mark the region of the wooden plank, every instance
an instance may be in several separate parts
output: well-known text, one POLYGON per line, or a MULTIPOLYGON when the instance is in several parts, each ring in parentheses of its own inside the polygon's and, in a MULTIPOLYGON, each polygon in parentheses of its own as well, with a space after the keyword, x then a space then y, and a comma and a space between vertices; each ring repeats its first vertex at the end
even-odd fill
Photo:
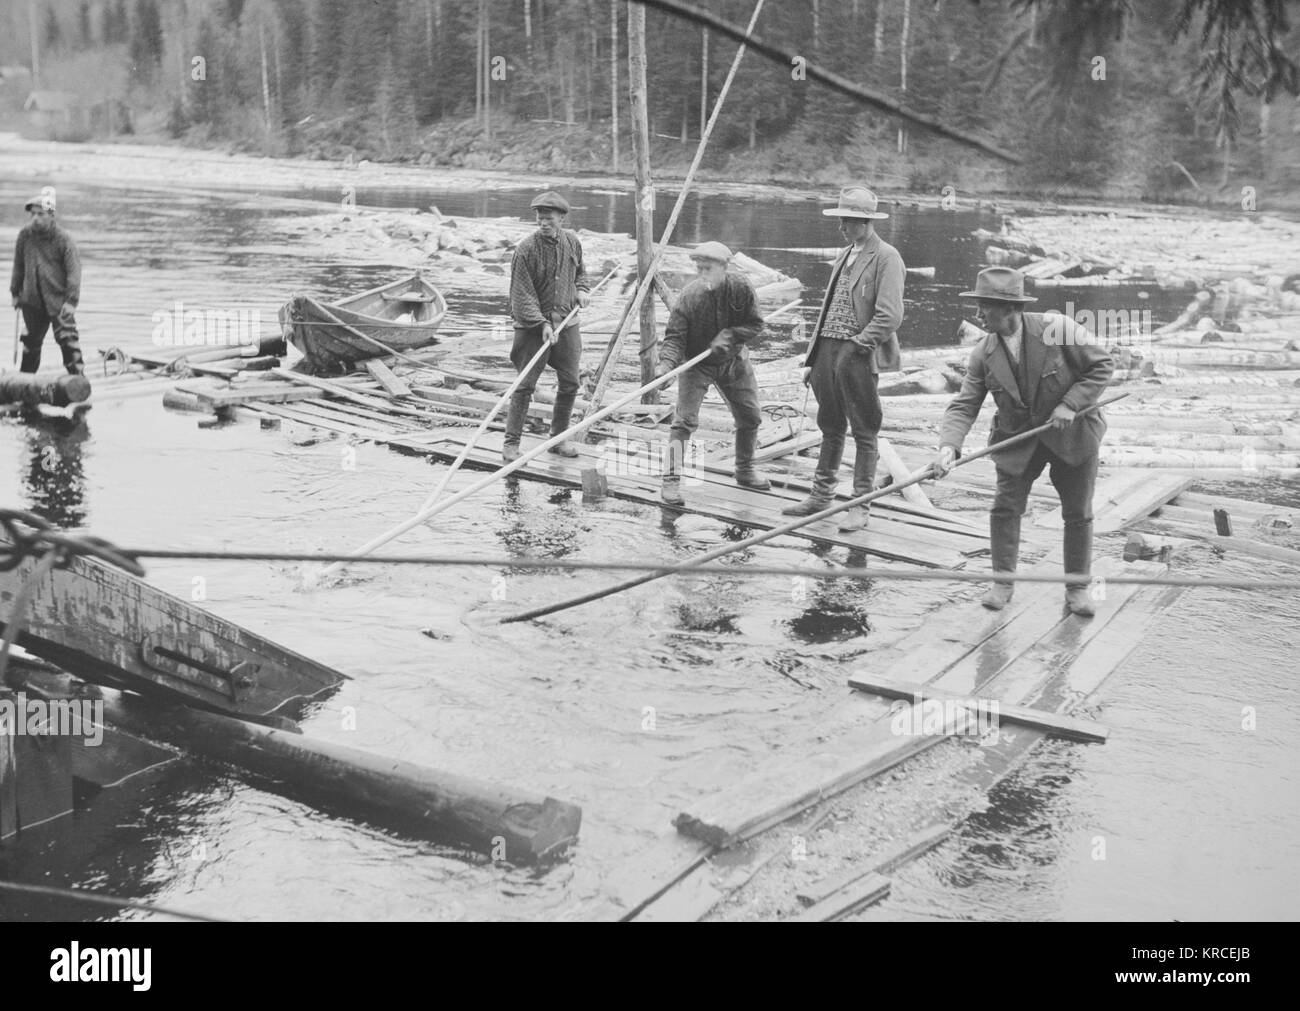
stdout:
MULTIPOLYGON (((780 761, 768 762, 721 793, 701 801, 699 808, 680 814, 673 824, 682 832, 716 847, 731 846, 774 825, 826 797, 832 796, 919 753, 962 728, 952 713, 946 713, 937 734, 899 736, 885 720, 886 712, 867 725, 850 723, 850 730, 804 753, 797 763, 782 755, 780 761)), ((961 693, 989 689, 990 683, 1002 676, 1015 661, 1064 621, 1058 597, 1041 593, 1025 614, 1038 614, 1048 625, 1045 631, 1038 622, 1015 621, 954 664, 934 682, 937 688, 961 693)), ((1068 663, 1089 639, 1096 635, 1133 591, 1131 586, 1110 586, 1111 598, 1094 619, 1070 619, 1070 635, 1043 662, 1057 666, 1068 663)), ((999 683, 999 693, 1007 689, 1006 702, 1015 704, 1024 686, 999 683)), ((1099 576, 1116 569, 1118 564, 1106 560, 1097 567, 1099 576)), ((915 677, 917 668, 905 657, 906 670, 895 677, 915 677)), ((1041 664, 1030 664, 1032 677, 1042 679, 1041 664)))
POLYGON ((1094 721, 1076 719, 1002 703, 995 699, 972 699, 917 684, 885 678, 878 675, 864 674, 849 677, 847 683, 850 688, 891 698, 912 701, 914 705, 927 700, 957 703, 969 709, 987 708, 990 703, 998 703, 997 711, 993 715, 997 722, 1005 722, 1029 727, 1054 736, 1086 743, 1105 743, 1109 735, 1109 729, 1094 721))
POLYGON ((287 403, 320 398, 320 391, 308 388, 296 387, 288 383, 253 383, 234 386, 215 387, 209 382, 201 380, 189 380, 176 384, 175 388, 179 391, 192 394, 212 409, 260 403, 287 403))
POLYGON ((367 407, 408 416, 422 417, 424 413, 417 409, 397 404, 380 398, 359 393, 341 384, 294 372, 281 368, 270 370, 272 374, 306 386, 310 386, 339 398, 349 400, 367 407))
MULTIPOLYGON (((765 463, 786 456, 802 452, 820 445, 822 438, 820 431, 804 432, 797 439, 787 438, 772 443, 755 451, 754 464, 765 463)), ((733 449, 725 448, 715 453, 701 455, 701 460, 711 463, 727 464, 733 458, 733 449)), ((733 472, 734 467, 727 467, 728 472, 733 472)))
POLYGON ((827 922, 840 919, 884 899, 890 892, 890 881, 881 875, 871 874, 840 890, 796 916, 783 922, 827 922))
MULTIPOLYGON (((1121 530, 1143 518, 1164 503, 1180 494, 1192 483, 1190 478, 1182 475, 1153 471, 1142 468, 1120 468, 1107 475, 1098 482, 1093 498, 1094 520, 1094 534, 1109 533, 1121 530)), ((1059 506, 1035 519, 1035 525, 1042 528, 1059 530, 1063 528, 1062 512, 1059 506)))
MULTIPOLYGON (((75 557, 63 568, 54 569, 32 584, 27 626, 18 643, 32 653, 63 668, 77 670, 85 679, 160 695, 251 718, 260 718, 329 694, 346 679, 344 675, 162 591, 126 573, 91 558, 75 557)), ((35 569, 35 559, 26 558, 10 571, 0 572, 0 605, 9 605, 35 569)))
POLYGON ((798 901, 814 907, 867 875, 884 875, 920 856, 942 843, 951 835, 951 827, 941 824, 931 826, 890 847, 883 853, 853 867, 841 874, 818 881, 801 889, 797 894, 798 901))
POLYGON ((1205 532, 1201 526, 1178 521, 1164 519, 1157 515, 1148 520, 1149 524, 1167 527, 1187 538, 1197 540, 1226 550, 1230 549, 1254 556, 1285 562, 1291 565, 1300 565, 1300 551, 1278 545, 1269 544, 1240 537, 1224 537, 1205 532))
MULTIPOLYGON (((808 525, 790 535, 854 549, 876 556, 934 567, 960 568, 966 563, 956 545, 968 543, 954 535, 914 529, 905 522, 882 517, 865 531, 847 533, 838 531, 835 518, 808 525)), ((759 529, 771 529, 787 521, 778 511, 791 499, 708 481, 685 489, 687 504, 677 510, 759 529)), ((545 459, 534 460, 519 472, 533 478, 577 488, 581 486, 581 471, 602 464, 593 447, 580 446, 580 457, 571 460, 547 454, 545 459)), ((657 479, 613 474, 605 467, 610 495, 662 507, 657 479)), ((465 464, 495 469, 500 466, 501 433, 486 433, 466 458, 465 464)), ((458 455, 465 442, 460 434, 439 443, 413 442, 411 448, 451 457, 458 455)), ((391 444, 404 445, 400 438, 391 444)))
POLYGON ((402 379, 395 375, 389 367, 376 359, 368 359, 363 362, 364 369, 392 396, 409 396, 412 392, 410 386, 402 379))

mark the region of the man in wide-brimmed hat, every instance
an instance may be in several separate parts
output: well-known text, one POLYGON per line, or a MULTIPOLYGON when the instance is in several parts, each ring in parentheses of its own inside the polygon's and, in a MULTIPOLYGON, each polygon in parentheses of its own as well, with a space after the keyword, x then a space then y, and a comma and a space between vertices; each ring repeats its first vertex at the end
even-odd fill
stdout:
MULTIPOLYGON (((846 429, 851 429, 856 446, 853 482, 854 497, 872 491, 878 456, 877 440, 883 417, 878 391, 879 373, 900 368, 900 352, 896 331, 902 320, 905 267, 899 251, 876 235, 873 222, 890 216, 878 210, 876 194, 863 186, 842 189, 837 207, 822 211, 825 216, 839 218, 839 230, 849 244, 836 258, 805 363, 811 372, 805 374, 818 401, 817 422, 823 438, 810 496, 782 511, 788 515, 810 515, 830 506, 836 488, 846 429)), ((867 507, 855 507, 842 513, 838 527, 844 531, 858 531, 868 523, 867 507)))
MULTIPOLYGON (((1053 427, 1036 438, 994 454, 998 482, 989 521, 993 572, 1012 573, 1017 568, 1021 521, 1032 484, 1049 465, 1050 478, 1060 498, 1064 523, 1064 570, 1084 577, 1090 572, 1093 498, 1100 444, 1107 426, 1100 411, 1078 414, 1095 403, 1113 375, 1112 356, 1090 331, 1067 317, 1025 311, 1025 306, 1037 300, 1024 294, 1024 274, 1007 267, 992 267, 979 272, 975 289, 960 294, 978 302, 978 317, 987 334, 973 347, 962 389, 945 412, 934 469, 940 477, 952 466, 986 396, 991 391, 997 409, 990 438, 990 445, 1050 421, 1053 427)), ((1086 617, 1096 613, 1085 582, 1068 583, 1064 602, 1071 612, 1086 617)), ((996 581, 983 598, 983 606, 1000 611, 1012 598, 1014 583, 996 581)))
POLYGON ((745 348, 763 329, 756 291, 745 277, 726 268, 734 253, 721 242, 709 241, 696 246, 690 254, 699 275, 681 291, 668 320, 656 374, 660 377, 709 348, 713 355, 680 375, 677 381, 677 396, 664 465, 661 498, 669 505, 684 505, 680 482, 687 445, 698 426, 699 409, 710 386, 715 386, 730 409, 736 426, 734 481, 743 487, 767 491, 771 484, 755 470, 753 462, 761 416, 757 382, 745 348))
POLYGON ((48 186, 24 205, 31 220, 19 233, 16 241, 10 289, 13 307, 22 311, 25 333, 22 338, 23 352, 20 371, 30 373, 38 372, 44 338, 51 326, 62 353, 65 367, 70 374, 79 375, 84 372, 75 315, 80 296, 81 266, 77 248, 68 232, 56 223, 56 194, 53 187, 48 186))
MULTIPOLYGON (((590 299, 581 243, 575 233, 563 227, 569 208, 567 200, 550 190, 530 202, 539 228, 516 245, 511 264, 510 307, 516 330, 510 356, 516 370, 522 370, 546 341, 552 346, 549 354, 531 371, 511 398, 503 447, 503 460, 508 463, 521 455, 520 442, 532 395, 542 370, 549 364, 557 376, 557 390, 551 426, 552 437, 568 430, 579 384, 582 341, 577 318, 558 333, 556 328, 576 305, 585 309, 590 299)), ((578 457, 578 450, 566 440, 548 451, 566 457, 578 457)))

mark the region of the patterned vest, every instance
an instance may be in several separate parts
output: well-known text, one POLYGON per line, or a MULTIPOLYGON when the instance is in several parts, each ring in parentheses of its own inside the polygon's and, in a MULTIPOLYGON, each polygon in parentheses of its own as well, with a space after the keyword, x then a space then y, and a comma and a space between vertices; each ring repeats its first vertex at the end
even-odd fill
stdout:
POLYGON ((847 262, 840 271, 833 296, 819 337, 835 340, 852 340, 862 329, 858 322, 851 300, 851 283, 849 279, 853 264, 847 262))

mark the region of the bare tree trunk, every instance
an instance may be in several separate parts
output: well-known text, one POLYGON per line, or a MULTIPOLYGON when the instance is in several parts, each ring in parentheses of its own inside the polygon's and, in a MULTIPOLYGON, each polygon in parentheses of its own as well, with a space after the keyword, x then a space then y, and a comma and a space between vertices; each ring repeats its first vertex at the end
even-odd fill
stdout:
POLYGON ((873 43, 873 53, 877 58, 881 53, 883 48, 884 34, 884 10, 885 0, 877 0, 876 7, 873 43))
POLYGON ((434 23, 434 17, 433 0, 425 0, 425 35, 426 41, 425 50, 425 64, 428 69, 432 69, 433 65, 434 23))
POLYGON ((29 0, 29 20, 32 76, 32 87, 33 91, 40 89, 39 78, 39 64, 37 10, 35 0, 29 0))
POLYGON ((259 13, 259 22, 258 26, 261 72, 261 81, 264 110, 264 129, 269 135, 270 125, 270 101, 268 71, 268 65, 265 40, 265 26, 259 13))
MULTIPOLYGON (((653 258, 653 191, 650 170, 649 130, 646 73, 646 17, 644 5, 633 3, 628 7, 629 81, 633 121, 633 149, 635 165, 636 231, 639 281, 644 282, 653 258)), ((643 299, 640 319, 641 335, 641 385, 653 381, 655 366, 653 350, 657 339, 653 298, 643 299)), ((657 391, 652 391, 642 397, 643 403, 658 403, 657 391)))
POLYGON ((708 116, 708 82, 709 60, 709 37, 708 28, 703 28, 702 33, 701 74, 700 103, 699 108, 700 133, 702 137, 708 116))
POLYGON ((485 138, 491 140, 491 85, 490 20, 490 9, 485 0, 481 7, 483 14, 483 45, 484 57, 483 68, 484 78, 483 89, 485 138))
POLYGON ((610 0, 610 40, 611 46, 610 59, 612 170, 616 174, 619 170, 620 153, 619 148, 619 96, 618 92, 619 76, 619 54, 618 35, 619 19, 618 14, 619 0, 610 0))
MULTIPOLYGON (((906 102, 907 80, 907 52, 910 23, 910 6, 911 0, 904 0, 903 7, 903 20, 900 41, 900 99, 906 102)), ((900 126, 898 130, 898 138, 897 145, 899 154, 905 153, 907 146, 907 132, 905 127, 900 126)))
POLYGON ((484 0, 479 0, 475 34, 476 43, 475 66, 475 119, 476 125, 481 126, 482 122, 484 76, 483 72, 484 58, 483 33, 483 8, 484 0))

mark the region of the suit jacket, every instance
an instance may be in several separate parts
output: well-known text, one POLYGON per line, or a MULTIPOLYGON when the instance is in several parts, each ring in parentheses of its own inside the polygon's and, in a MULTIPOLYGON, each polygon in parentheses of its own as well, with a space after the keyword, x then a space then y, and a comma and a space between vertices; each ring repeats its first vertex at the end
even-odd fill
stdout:
MULTIPOLYGON (((1060 403, 1077 412, 1096 403, 1111 377, 1114 363, 1108 351, 1089 330, 1060 314, 1022 313, 1023 341, 1021 355, 1026 356, 1029 402, 1022 400, 1017 379, 1018 366, 1010 360, 997 336, 989 333, 973 348, 962 389, 949 405, 943 418, 939 443, 959 449, 976 418, 987 393, 992 393, 997 410, 989 444, 995 444, 1010 436, 1045 423, 1060 403)), ((1107 425, 1100 411, 1094 411, 1063 429, 1052 429, 1025 444, 993 455, 998 468, 1017 474, 1024 471, 1039 439, 1069 464, 1078 465, 1097 453, 1107 425)))
MULTIPOLYGON (((885 242, 873 231, 864 249, 850 269, 851 299, 855 315, 862 330, 853 340, 861 346, 872 348, 871 365, 873 372, 897 371, 900 367, 900 350, 896 332, 903 319, 904 262, 896 248, 885 242)), ((805 366, 811 366, 817 353, 819 340, 840 276, 852 247, 846 247, 836 259, 805 362, 805 366)))

